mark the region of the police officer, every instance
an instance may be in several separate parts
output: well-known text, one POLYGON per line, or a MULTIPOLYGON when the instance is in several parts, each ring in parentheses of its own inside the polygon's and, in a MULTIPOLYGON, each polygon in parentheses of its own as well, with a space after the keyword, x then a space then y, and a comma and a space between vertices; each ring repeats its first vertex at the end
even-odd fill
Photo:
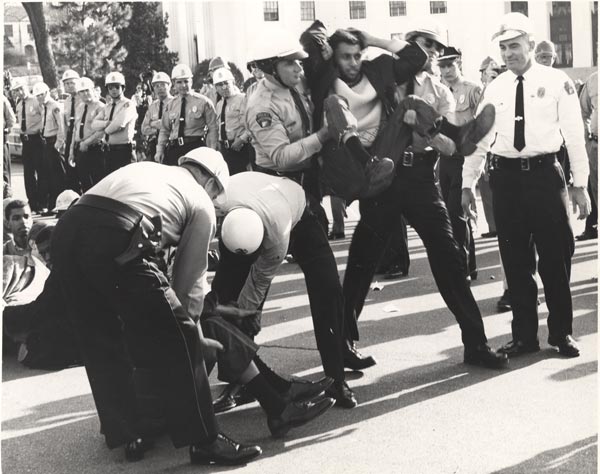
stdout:
POLYGON ((259 82, 255 91, 249 98, 246 110, 246 125, 252 134, 256 155, 257 170, 270 174, 288 177, 301 184, 307 196, 309 211, 303 224, 305 228, 304 238, 291 244, 291 251, 305 275, 316 338, 325 374, 334 379, 334 383, 326 393, 335 399, 338 406, 352 408, 357 405, 354 395, 345 382, 343 355, 343 297, 335 260, 327 239, 327 227, 325 214, 320 204, 320 194, 317 170, 316 155, 330 135, 326 125, 313 134, 311 113, 312 105, 307 95, 296 87, 301 87, 302 69, 298 60, 306 57, 299 44, 284 31, 275 31, 273 37, 260 38, 258 44, 263 50, 261 55, 259 51, 253 59, 265 74, 265 78, 259 82), (310 246, 310 256, 319 258, 308 258, 310 246))
MULTIPOLYGON (((470 219, 467 214, 463 211, 461 203, 462 179, 462 166, 464 162, 464 156, 456 153, 452 155, 441 154, 439 165, 439 180, 443 198, 446 204, 452 225, 453 234, 460 250, 466 272, 465 276, 468 280, 477 278, 477 269, 474 239, 470 219)), ((462 52, 449 45, 438 59, 438 64, 443 82, 453 94, 456 104, 454 119, 455 124, 462 125, 474 119, 482 91, 481 86, 462 77, 462 52)))
POLYGON ((176 165, 179 158, 190 150, 204 146, 216 149, 218 145, 218 129, 216 115, 213 103, 206 97, 192 90, 192 71, 186 64, 179 64, 173 68, 171 76, 178 94, 167 106, 162 118, 161 128, 158 139, 155 161, 169 165, 176 165))
POLYGON ((62 123, 55 146, 59 153, 64 156, 65 164, 65 169, 67 176, 67 186, 77 192, 80 192, 81 188, 78 177, 78 172, 76 169, 76 164, 71 153, 75 121, 75 116, 76 110, 81 102, 77 93, 77 84, 80 77, 78 73, 71 69, 67 69, 62 76, 62 82, 65 92, 69 95, 63 104, 64 110, 61 115, 62 123))
POLYGON ((3 194, 5 198, 10 194, 11 178, 11 168, 10 151, 8 145, 8 136, 12 128, 16 122, 16 118, 11 103, 5 94, 3 94, 3 155, 4 153, 3 162, 3 174, 4 190, 3 194))
POLYGON ((104 148, 106 167, 108 173, 127 165, 134 161, 134 138, 137 115, 135 104, 129 99, 124 96, 125 84, 125 77, 119 72, 110 72, 105 79, 105 84, 112 102, 97 114, 92 123, 92 130, 104 133, 104 148))
POLYGON ((104 135, 102 131, 96 131, 92 129, 92 124, 97 115, 103 110, 105 106, 96 95, 93 81, 86 77, 78 79, 77 90, 81 102, 76 111, 73 136, 70 154, 74 159, 83 191, 85 192, 95 184, 105 177, 107 173, 105 158, 102 148, 102 140, 104 135))
POLYGON ((154 160, 156 153, 157 141, 162 122, 162 118, 167 106, 174 97, 170 94, 171 80, 166 72, 157 72, 152 79, 152 85, 156 98, 148 108, 141 126, 141 133, 145 136, 147 143, 146 155, 148 160, 154 160))
POLYGON ((223 192, 228 180, 227 166, 218 152, 204 148, 193 151, 181 159, 182 166, 166 168, 158 163, 145 162, 132 164, 115 171, 88 191, 59 220, 52 237, 52 255, 53 269, 65 297, 68 314, 78 339, 107 445, 112 448, 125 444, 126 459, 133 461, 141 459, 149 446, 138 423, 131 365, 155 368, 165 392, 169 432, 175 447, 190 446, 191 463, 241 464, 259 455, 260 447, 239 445, 219 432, 212 408, 210 387, 205 368, 203 352, 218 347, 205 339, 196 323, 202 313, 208 248, 217 226, 212 200, 223 192), (173 269, 172 287, 156 263, 156 250, 167 246, 178 246, 173 269))
POLYGON ((535 51, 535 58, 536 62, 545 66, 552 67, 557 59, 557 55, 555 47, 552 42, 543 40, 539 42, 536 46, 535 51))
POLYGON ((48 192, 48 183, 43 164, 43 142, 40 134, 43 120, 43 108, 35 98, 30 95, 28 87, 25 83, 15 79, 12 84, 12 90, 18 100, 16 108, 17 116, 17 123, 20 128, 20 136, 22 147, 22 159, 24 171, 25 190, 31 209, 34 213, 46 212, 48 208, 47 196, 48 192))
POLYGON ((43 110, 43 115, 41 135, 43 143, 43 163, 48 182, 48 211, 41 215, 53 215, 52 209, 54 209, 58 195, 66 188, 66 173, 65 164, 63 158, 55 147, 59 131, 62 126, 61 112, 62 114, 61 105, 51 97, 49 88, 44 82, 39 82, 33 85, 33 93, 43 110))
POLYGON ((248 170, 249 164, 250 134, 246 129, 244 117, 246 102, 246 96, 235 85, 233 75, 229 69, 221 68, 213 71, 213 82, 219 94, 223 98, 216 105, 217 120, 219 125, 219 148, 229 166, 230 176, 248 170))
POLYGON ((480 143, 476 152, 466 158, 463 173, 463 206, 468 213, 476 207, 473 188, 485 161, 486 152, 491 149, 490 178, 500 251, 509 289, 513 311, 512 340, 501 349, 511 356, 539 350, 536 269, 535 250, 539 256, 539 271, 544 287, 549 314, 548 318, 549 344, 558 347, 559 352, 568 357, 577 357, 580 351, 571 335, 573 314, 569 284, 574 241, 567 208, 568 196, 564 174, 555 156, 564 140, 570 157, 574 180, 572 195, 574 210, 578 207, 580 220, 588 214, 590 205, 586 189, 589 171, 584 139, 584 128, 576 92, 573 83, 564 72, 537 64, 533 59, 534 41, 532 37, 533 26, 527 17, 519 13, 511 13, 504 16, 498 32, 492 38, 499 42, 500 54, 509 69, 486 87, 481 104, 494 104, 496 111, 496 120, 493 128, 480 143))

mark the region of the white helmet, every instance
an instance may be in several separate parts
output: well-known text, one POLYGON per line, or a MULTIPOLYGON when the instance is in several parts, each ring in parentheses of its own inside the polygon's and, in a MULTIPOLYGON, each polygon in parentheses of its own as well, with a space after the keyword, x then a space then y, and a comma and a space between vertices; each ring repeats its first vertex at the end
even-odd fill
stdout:
POLYGON ((11 91, 22 87, 23 88, 26 90, 27 90, 26 84, 23 82, 21 78, 13 78, 10 89, 11 91))
POLYGON ((56 206, 53 210, 54 212, 65 211, 70 207, 72 203, 80 197, 78 193, 70 189, 66 189, 57 196, 56 201, 56 206))
POLYGON ((171 80, 168 75, 164 72, 157 72, 153 77, 151 83, 153 84, 161 82, 166 83, 170 85, 171 84, 171 80))
POLYGON ((263 240, 264 234, 264 228, 263 223, 259 215, 253 210, 246 208, 235 208, 228 213, 223 221, 221 232, 221 237, 223 242, 227 249, 236 254, 241 254, 245 255, 254 253, 260 246, 263 240))
POLYGON ((32 92, 32 94, 35 96, 42 94, 43 94, 49 91, 49 89, 48 85, 43 82, 38 82, 33 85, 32 92))
POLYGON ((63 73, 61 81, 62 80, 63 81, 73 79, 78 79, 80 78, 79 74, 75 71, 71 69, 68 69, 63 73))
POLYGON ((185 64, 177 64, 173 69, 171 75, 171 79, 175 80, 180 79, 185 79, 192 78, 193 76, 192 72, 189 66, 185 64))
POLYGON ((94 83, 91 79, 86 77, 81 77, 77 82, 76 89, 77 93, 85 90, 89 90, 93 91, 95 87, 94 83))
POLYGON ((125 85, 125 79, 122 73, 118 72, 111 72, 106 76, 105 81, 105 85, 112 84, 118 84, 124 87, 125 85))
POLYGON ((224 58, 221 56, 216 56, 210 60, 208 67, 208 71, 211 72, 216 71, 216 70, 221 68, 225 68, 229 69, 228 61, 224 58))
POLYGON ((230 81, 234 81, 234 77, 230 70, 223 67, 215 70, 212 77, 213 84, 217 84, 221 82, 230 81))
POLYGON ((215 178, 220 186, 223 193, 228 185, 229 175, 229 169, 221 153, 209 147, 199 147, 188 152, 178 160, 178 164, 181 165, 185 163, 192 163, 201 167, 215 178))
POLYGON ((304 51, 297 38, 288 31, 281 28, 276 28, 265 32, 256 39, 253 50, 250 54, 249 61, 260 61, 280 59, 303 59, 309 56, 304 51))

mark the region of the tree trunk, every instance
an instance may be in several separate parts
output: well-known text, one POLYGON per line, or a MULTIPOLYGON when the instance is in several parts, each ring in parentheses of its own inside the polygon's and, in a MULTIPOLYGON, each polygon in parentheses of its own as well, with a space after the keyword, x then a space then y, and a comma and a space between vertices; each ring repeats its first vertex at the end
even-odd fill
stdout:
POLYGON ((43 7, 43 3, 39 2, 21 2, 28 15, 31 24, 37 52, 40 67, 44 81, 51 89, 57 87, 58 81, 56 70, 56 66, 52 50, 50 46, 50 39, 47 28, 43 7))

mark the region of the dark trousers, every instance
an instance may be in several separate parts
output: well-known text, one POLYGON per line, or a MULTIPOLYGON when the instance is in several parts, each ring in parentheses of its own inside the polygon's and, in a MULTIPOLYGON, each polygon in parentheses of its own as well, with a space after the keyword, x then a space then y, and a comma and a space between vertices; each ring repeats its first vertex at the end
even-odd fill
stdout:
POLYGON ((344 220, 346 212, 346 204, 344 199, 335 195, 331 195, 330 197, 332 217, 332 227, 331 232, 335 234, 345 234, 345 227, 344 220))
POLYGON ((168 428, 175 447, 214 440, 217 433, 209 384, 201 351, 198 327, 182 307, 164 274, 149 260, 139 257, 123 266, 118 266, 113 259, 127 248, 136 229, 130 221, 114 213, 77 204, 67 211, 55 228, 52 240, 53 271, 57 274, 83 358, 107 445, 112 448, 139 437, 139 417, 133 380, 133 367, 147 367, 155 369, 166 396, 168 428))
POLYGON ((55 147, 56 137, 50 137, 45 139, 45 143, 43 147, 43 158, 45 173, 48 179, 48 207, 51 211, 56 205, 56 200, 59 194, 66 189, 66 173, 65 164, 62 157, 55 147))
POLYGON ((11 160, 9 147, 7 141, 6 134, 4 138, 3 149, 3 198, 9 197, 7 196, 11 194, 11 160))
MULTIPOLYGON (((392 230, 386 245, 385 251, 380 261, 376 271, 382 273, 384 273, 393 267, 397 266, 407 274, 410 266, 410 255, 408 249, 408 239, 406 219, 402 216, 398 219, 394 219, 392 230)), ((362 214, 361 204, 359 201, 359 208, 362 214)))
POLYGON ((420 162, 411 167, 398 166, 397 174, 391 186, 378 198, 362 202, 361 217, 352 238, 344 281, 344 290, 346 323, 350 325, 346 337, 358 340, 358 330, 356 321, 362 310, 374 273, 393 228, 393 224, 402 214, 418 234, 424 243, 433 275, 441 295, 458 322, 462 332, 462 340, 465 346, 478 345, 487 342, 479 308, 464 277, 465 270, 458 246, 453 236, 448 212, 434 181, 433 164, 420 162))
POLYGON ((571 259, 574 252, 574 241, 568 215, 568 197, 564 172, 557 161, 526 172, 517 170, 495 169, 490 171, 490 182, 494 196, 494 211, 496 219, 500 252, 510 293, 513 313, 512 334, 514 339, 529 342, 537 340, 538 317, 535 250, 539 254, 539 273, 543 283, 549 313, 548 320, 549 333, 558 339, 572 333, 572 303, 569 285, 571 269, 571 259))
POLYGON ((78 151, 75 152, 77 166, 76 167, 83 192, 85 192, 107 175, 105 159, 106 157, 99 145, 95 145, 97 146, 89 147, 86 152, 78 151))
POLYGON ((477 270, 475 246, 470 220, 462 208, 461 198, 462 192, 462 172, 464 161, 464 157, 447 157, 443 156, 439 162, 439 179, 443 199, 446 205, 452 226, 453 234, 460 250, 461 257, 464 265, 467 270, 465 277, 469 275, 477 270))
POLYGON ((38 211, 45 207, 48 207, 47 197, 48 193, 48 179, 45 170, 43 156, 43 141, 37 133, 36 135, 29 135, 27 139, 22 141, 22 157, 24 173, 25 190, 30 206, 33 211, 38 211))
POLYGON ((121 145, 113 145, 108 147, 105 151, 105 162, 107 173, 108 174, 129 164, 136 161, 135 160, 133 149, 133 145, 129 144, 125 144, 121 145))
POLYGON ((243 172, 250 170, 249 169, 250 159, 249 152, 251 145, 246 143, 238 152, 230 148, 226 148, 222 146, 221 152, 228 166, 230 176, 243 172))
POLYGON ((172 166, 178 166, 178 159, 184 155, 189 151, 206 145, 204 141, 201 140, 196 142, 190 143, 186 143, 182 145, 170 145, 165 149, 165 153, 163 161, 164 164, 172 166))

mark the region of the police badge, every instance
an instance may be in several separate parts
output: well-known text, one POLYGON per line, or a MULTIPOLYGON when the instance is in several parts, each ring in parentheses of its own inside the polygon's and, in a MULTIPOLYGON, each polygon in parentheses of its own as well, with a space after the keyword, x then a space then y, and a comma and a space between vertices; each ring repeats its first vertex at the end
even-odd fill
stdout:
POLYGON ((539 87, 537 91, 537 97, 541 99, 542 98, 545 96, 545 88, 543 87, 539 87))
POLYGON ((565 91, 570 95, 574 94, 574 89, 570 81, 565 81, 564 86, 565 91))
POLYGON ((259 125, 261 128, 265 128, 270 126, 272 122, 272 117, 270 113, 266 112, 261 112, 256 115, 256 120, 259 125))

